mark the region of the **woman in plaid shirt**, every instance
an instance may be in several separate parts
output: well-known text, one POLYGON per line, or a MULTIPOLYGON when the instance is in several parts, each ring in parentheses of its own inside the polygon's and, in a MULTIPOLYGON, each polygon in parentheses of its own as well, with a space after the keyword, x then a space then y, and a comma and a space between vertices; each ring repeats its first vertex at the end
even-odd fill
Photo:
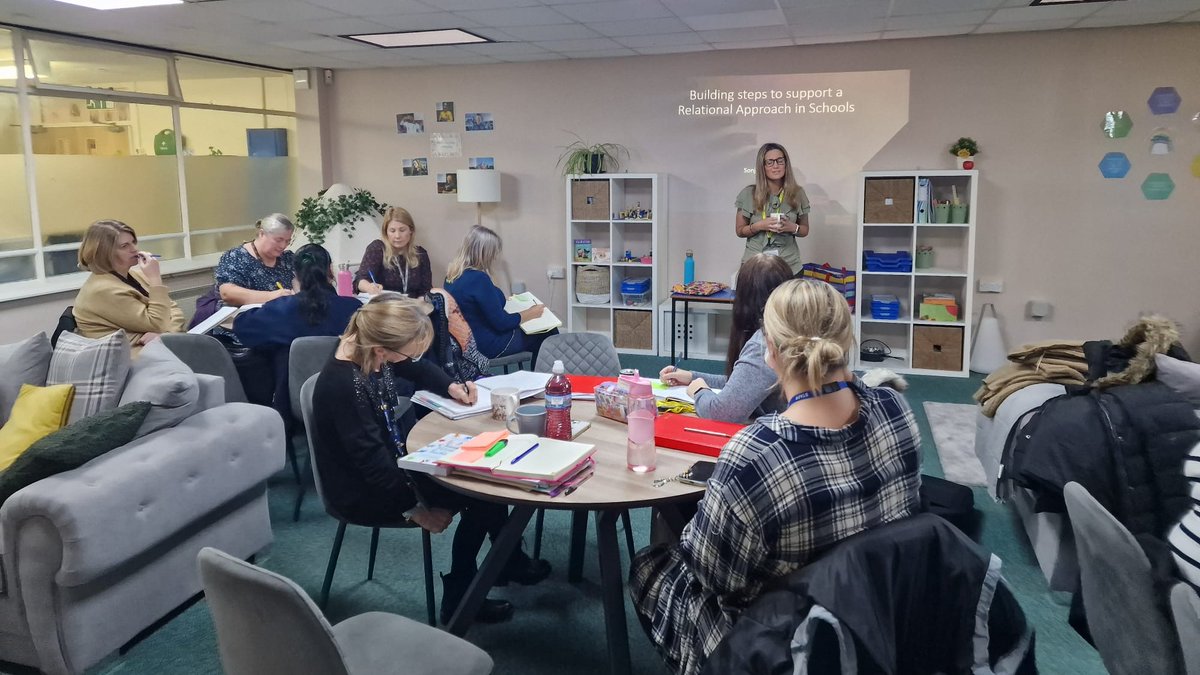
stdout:
POLYGON ((742 612, 760 593, 766 583, 802 567, 834 543, 873 527, 914 514, 918 507, 920 437, 916 421, 904 399, 895 390, 863 386, 846 367, 852 343, 852 315, 844 299, 828 283, 794 279, 781 285, 769 298, 764 315, 767 361, 777 374, 789 406, 784 412, 764 416, 738 433, 724 447, 694 519, 684 528, 678 545, 653 547, 639 552, 630 571, 631 594, 646 631, 676 673, 696 673, 742 612))

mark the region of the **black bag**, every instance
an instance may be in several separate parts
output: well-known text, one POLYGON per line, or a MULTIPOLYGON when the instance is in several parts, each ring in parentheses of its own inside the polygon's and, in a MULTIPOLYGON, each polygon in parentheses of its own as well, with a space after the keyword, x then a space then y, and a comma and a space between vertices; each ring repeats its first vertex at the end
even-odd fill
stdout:
POLYGON ((974 495, 970 488, 944 479, 923 474, 921 478, 920 497, 920 510, 937 515, 948 521, 970 537, 975 538, 979 522, 978 514, 974 506, 974 495))
POLYGON ((57 323, 50 340, 52 348, 56 346, 60 335, 64 332, 74 332, 77 328, 77 324, 73 315, 73 306, 68 306, 60 316, 57 323))
POLYGON ((187 327, 189 330, 210 317, 216 312, 220 305, 220 296, 218 287, 214 284, 210 289, 196 299, 196 309, 192 318, 187 327))

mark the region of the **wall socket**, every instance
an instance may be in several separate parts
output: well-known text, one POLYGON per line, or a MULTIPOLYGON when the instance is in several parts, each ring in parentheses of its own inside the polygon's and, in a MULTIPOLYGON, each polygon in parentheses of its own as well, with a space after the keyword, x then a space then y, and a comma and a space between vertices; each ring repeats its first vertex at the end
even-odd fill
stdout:
POLYGON ((980 279, 978 282, 978 291, 981 293, 1003 293, 1004 284, 1002 280, 986 280, 980 279))
POLYGON ((547 270, 547 277, 550 279, 565 279, 565 268, 561 266, 550 266, 547 270))

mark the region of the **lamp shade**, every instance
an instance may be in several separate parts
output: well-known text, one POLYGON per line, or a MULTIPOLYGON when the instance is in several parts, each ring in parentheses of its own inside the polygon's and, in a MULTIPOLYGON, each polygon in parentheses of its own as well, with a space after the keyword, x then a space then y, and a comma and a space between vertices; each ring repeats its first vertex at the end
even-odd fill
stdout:
POLYGON ((501 202, 501 177, 500 172, 493 170, 469 170, 457 172, 457 198, 459 202, 501 202))

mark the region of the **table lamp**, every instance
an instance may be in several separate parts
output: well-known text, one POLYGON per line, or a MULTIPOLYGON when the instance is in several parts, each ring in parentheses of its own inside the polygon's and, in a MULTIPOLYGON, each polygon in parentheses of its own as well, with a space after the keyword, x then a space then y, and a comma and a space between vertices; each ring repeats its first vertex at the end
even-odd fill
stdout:
POLYGON ((497 203, 501 201, 501 176, 499 171, 493 170, 467 170, 457 172, 457 194, 458 202, 475 202, 477 206, 477 225, 481 225, 482 211, 482 202, 497 203))

